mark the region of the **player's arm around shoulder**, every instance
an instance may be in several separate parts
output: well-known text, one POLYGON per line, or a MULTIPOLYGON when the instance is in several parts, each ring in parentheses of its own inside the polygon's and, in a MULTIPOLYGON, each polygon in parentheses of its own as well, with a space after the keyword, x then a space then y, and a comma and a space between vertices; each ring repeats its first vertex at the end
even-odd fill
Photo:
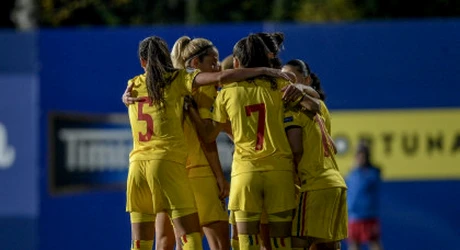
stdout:
POLYGON ((263 75, 282 78, 287 80, 291 80, 291 76, 282 71, 278 69, 269 68, 263 67, 257 68, 246 68, 230 69, 218 72, 201 72, 195 76, 193 83, 193 87, 198 87, 207 85, 220 84, 226 84, 245 80, 246 79, 255 77, 263 75))
POLYGON ((281 90, 283 93, 282 97, 284 101, 290 103, 290 106, 298 106, 305 110, 315 113, 319 113, 321 108, 319 97, 318 93, 310 87, 306 86, 302 84, 289 84, 284 86, 281 90))
POLYGON ((127 87, 124 92, 121 98, 126 107, 129 107, 129 105, 133 104, 142 100, 142 98, 137 97, 137 92, 132 90, 134 89, 132 88, 139 87, 140 83, 138 83, 138 79, 139 79, 141 75, 138 75, 131 79, 127 82, 127 87), (136 83, 137 81, 137 85, 136 83))

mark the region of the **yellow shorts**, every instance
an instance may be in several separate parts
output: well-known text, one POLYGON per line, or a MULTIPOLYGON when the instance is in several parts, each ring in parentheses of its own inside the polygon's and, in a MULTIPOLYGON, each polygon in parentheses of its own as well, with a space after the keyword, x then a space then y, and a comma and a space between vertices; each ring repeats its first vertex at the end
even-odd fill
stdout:
MULTIPOLYGON (((268 221, 268 215, 266 211, 264 210, 263 209, 261 216, 260 223, 262 224, 266 224, 270 223, 268 221)), ((230 211, 229 218, 229 223, 232 225, 236 225, 236 221, 235 216, 233 211, 230 211)))
POLYGON ((248 172, 239 174, 232 177, 229 202, 229 209, 236 211, 240 210, 245 212, 260 213, 265 209, 268 215, 293 209, 296 207, 293 175, 291 171, 265 171, 263 172, 248 172))
MULTIPOLYGON (((149 160, 147 161, 134 161, 130 163, 127 182, 127 198, 126 211, 132 213, 149 215, 151 217, 162 211, 167 211, 172 219, 195 213, 196 209, 195 200, 185 167, 183 164, 165 160, 149 160)), ((138 218, 137 220, 143 220, 138 218)))
POLYGON ((188 174, 191 186, 193 190, 198 212, 200 223, 202 225, 206 225, 212 222, 221 221, 228 221, 228 213, 225 205, 225 201, 219 199, 219 189, 215 178, 210 167, 209 166, 205 167, 200 167, 188 169, 188 174))
POLYGON ((347 238, 347 224, 348 220, 347 213, 347 201, 346 189, 342 188, 328 188, 330 189, 317 190, 305 192, 301 192, 299 196, 298 206, 296 209, 293 221, 293 226, 292 235, 299 237, 313 237, 319 240, 315 242, 325 242, 341 240, 347 238))

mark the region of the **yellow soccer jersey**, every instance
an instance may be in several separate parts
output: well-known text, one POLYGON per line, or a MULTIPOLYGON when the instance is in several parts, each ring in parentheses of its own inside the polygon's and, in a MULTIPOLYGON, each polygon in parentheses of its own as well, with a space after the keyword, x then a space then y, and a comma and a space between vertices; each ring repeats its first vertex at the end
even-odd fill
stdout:
POLYGON ((199 71, 195 71, 191 73, 185 70, 179 70, 168 75, 174 79, 170 86, 166 88, 164 92, 165 100, 165 106, 163 110, 159 110, 150 100, 148 96, 146 84, 146 74, 139 75, 128 81, 128 85, 134 83, 133 96, 144 98, 144 101, 129 106, 128 109, 133 139, 133 149, 130 154, 130 162, 138 160, 168 160, 185 164, 187 155, 187 150, 184 138, 183 125, 183 97, 191 92, 192 84, 195 77, 199 71))
POLYGON ((230 120, 234 139, 235 149, 232 170, 232 175, 236 175, 243 172, 258 171, 283 170, 293 171, 292 154, 283 126, 284 108, 280 88, 289 83, 278 78, 278 90, 272 90, 269 81, 262 78, 249 81, 245 81, 224 85, 217 97, 212 112, 212 119, 220 123, 224 123, 230 120))
MULTIPOLYGON (((324 120, 324 117, 318 114, 302 113, 304 112, 290 112, 285 118, 285 127, 296 126, 302 127, 303 155, 298 167, 298 171, 301 182, 301 192, 307 191, 323 189, 334 187, 346 187, 345 182, 339 171, 338 166, 335 160, 334 151, 331 138, 327 131, 324 120)), ((322 101, 320 105, 324 105, 322 101)))
MULTIPOLYGON (((202 148, 198 135, 194 126, 190 118, 187 115, 184 125, 184 131, 186 143, 188 150, 188 154, 186 166, 187 168, 206 165, 209 165, 208 161, 202 148)), ((193 97, 197 104, 200 116, 203 119, 211 119, 211 108, 217 95, 217 91, 215 86, 205 86, 198 89, 193 95, 193 97)))

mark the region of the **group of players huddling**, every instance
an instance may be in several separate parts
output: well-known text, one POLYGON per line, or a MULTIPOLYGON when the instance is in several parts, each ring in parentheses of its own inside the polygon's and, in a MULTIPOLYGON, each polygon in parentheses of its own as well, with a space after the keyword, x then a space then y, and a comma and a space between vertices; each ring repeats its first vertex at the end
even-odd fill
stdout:
POLYGON ((122 99, 128 108, 134 146, 129 158, 126 211, 130 213, 132 236, 131 249, 151 250, 155 239, 157 249, 202 249, 202 234, 206 236, 211 249, 330 249, 340 249, 340 240, 347 237, 346 187, 335 160, 335 147, 330 135, 331 127, 329 112, 323 101, 325 97, 318 78, 311 72, 307 63, 297 59, 282 65, 278 53, 284 40, 283 33, 255 33, 243 38, 234 45, 233 54, 220 64, 217 48, 208 39, 183 37, 176 40, 171 53, 163 38, 152 36, 141 41, 138 53, 141 65, 145 72, 131 79, 122 99), (222 131, 226 132, 235 144, 230 186, 225 179, 217 154, 216 137, 222 131), (223 200, 228 196, 232 234, 229 238, 229 216, 223 200))

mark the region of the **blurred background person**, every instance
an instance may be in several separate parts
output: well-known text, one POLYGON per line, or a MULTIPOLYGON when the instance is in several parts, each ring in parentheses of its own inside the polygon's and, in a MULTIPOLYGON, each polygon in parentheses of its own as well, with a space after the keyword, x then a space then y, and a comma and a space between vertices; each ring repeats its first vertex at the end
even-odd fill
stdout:
POLYGON ((350 250, 357 250, 362 249, 363 245, 368 244, 370 250, 382 250, 383 248, 380 240, 381 236, 380 230, 379 213, 380 186, 381 182, 381 171, 372 163, 371 158, 370 147, 365 141, 361 141, 358 146, 355 158, 355 165, 346 178, 346 183, 348 187, 348 215, 349 217, 348 242, 350 250))

